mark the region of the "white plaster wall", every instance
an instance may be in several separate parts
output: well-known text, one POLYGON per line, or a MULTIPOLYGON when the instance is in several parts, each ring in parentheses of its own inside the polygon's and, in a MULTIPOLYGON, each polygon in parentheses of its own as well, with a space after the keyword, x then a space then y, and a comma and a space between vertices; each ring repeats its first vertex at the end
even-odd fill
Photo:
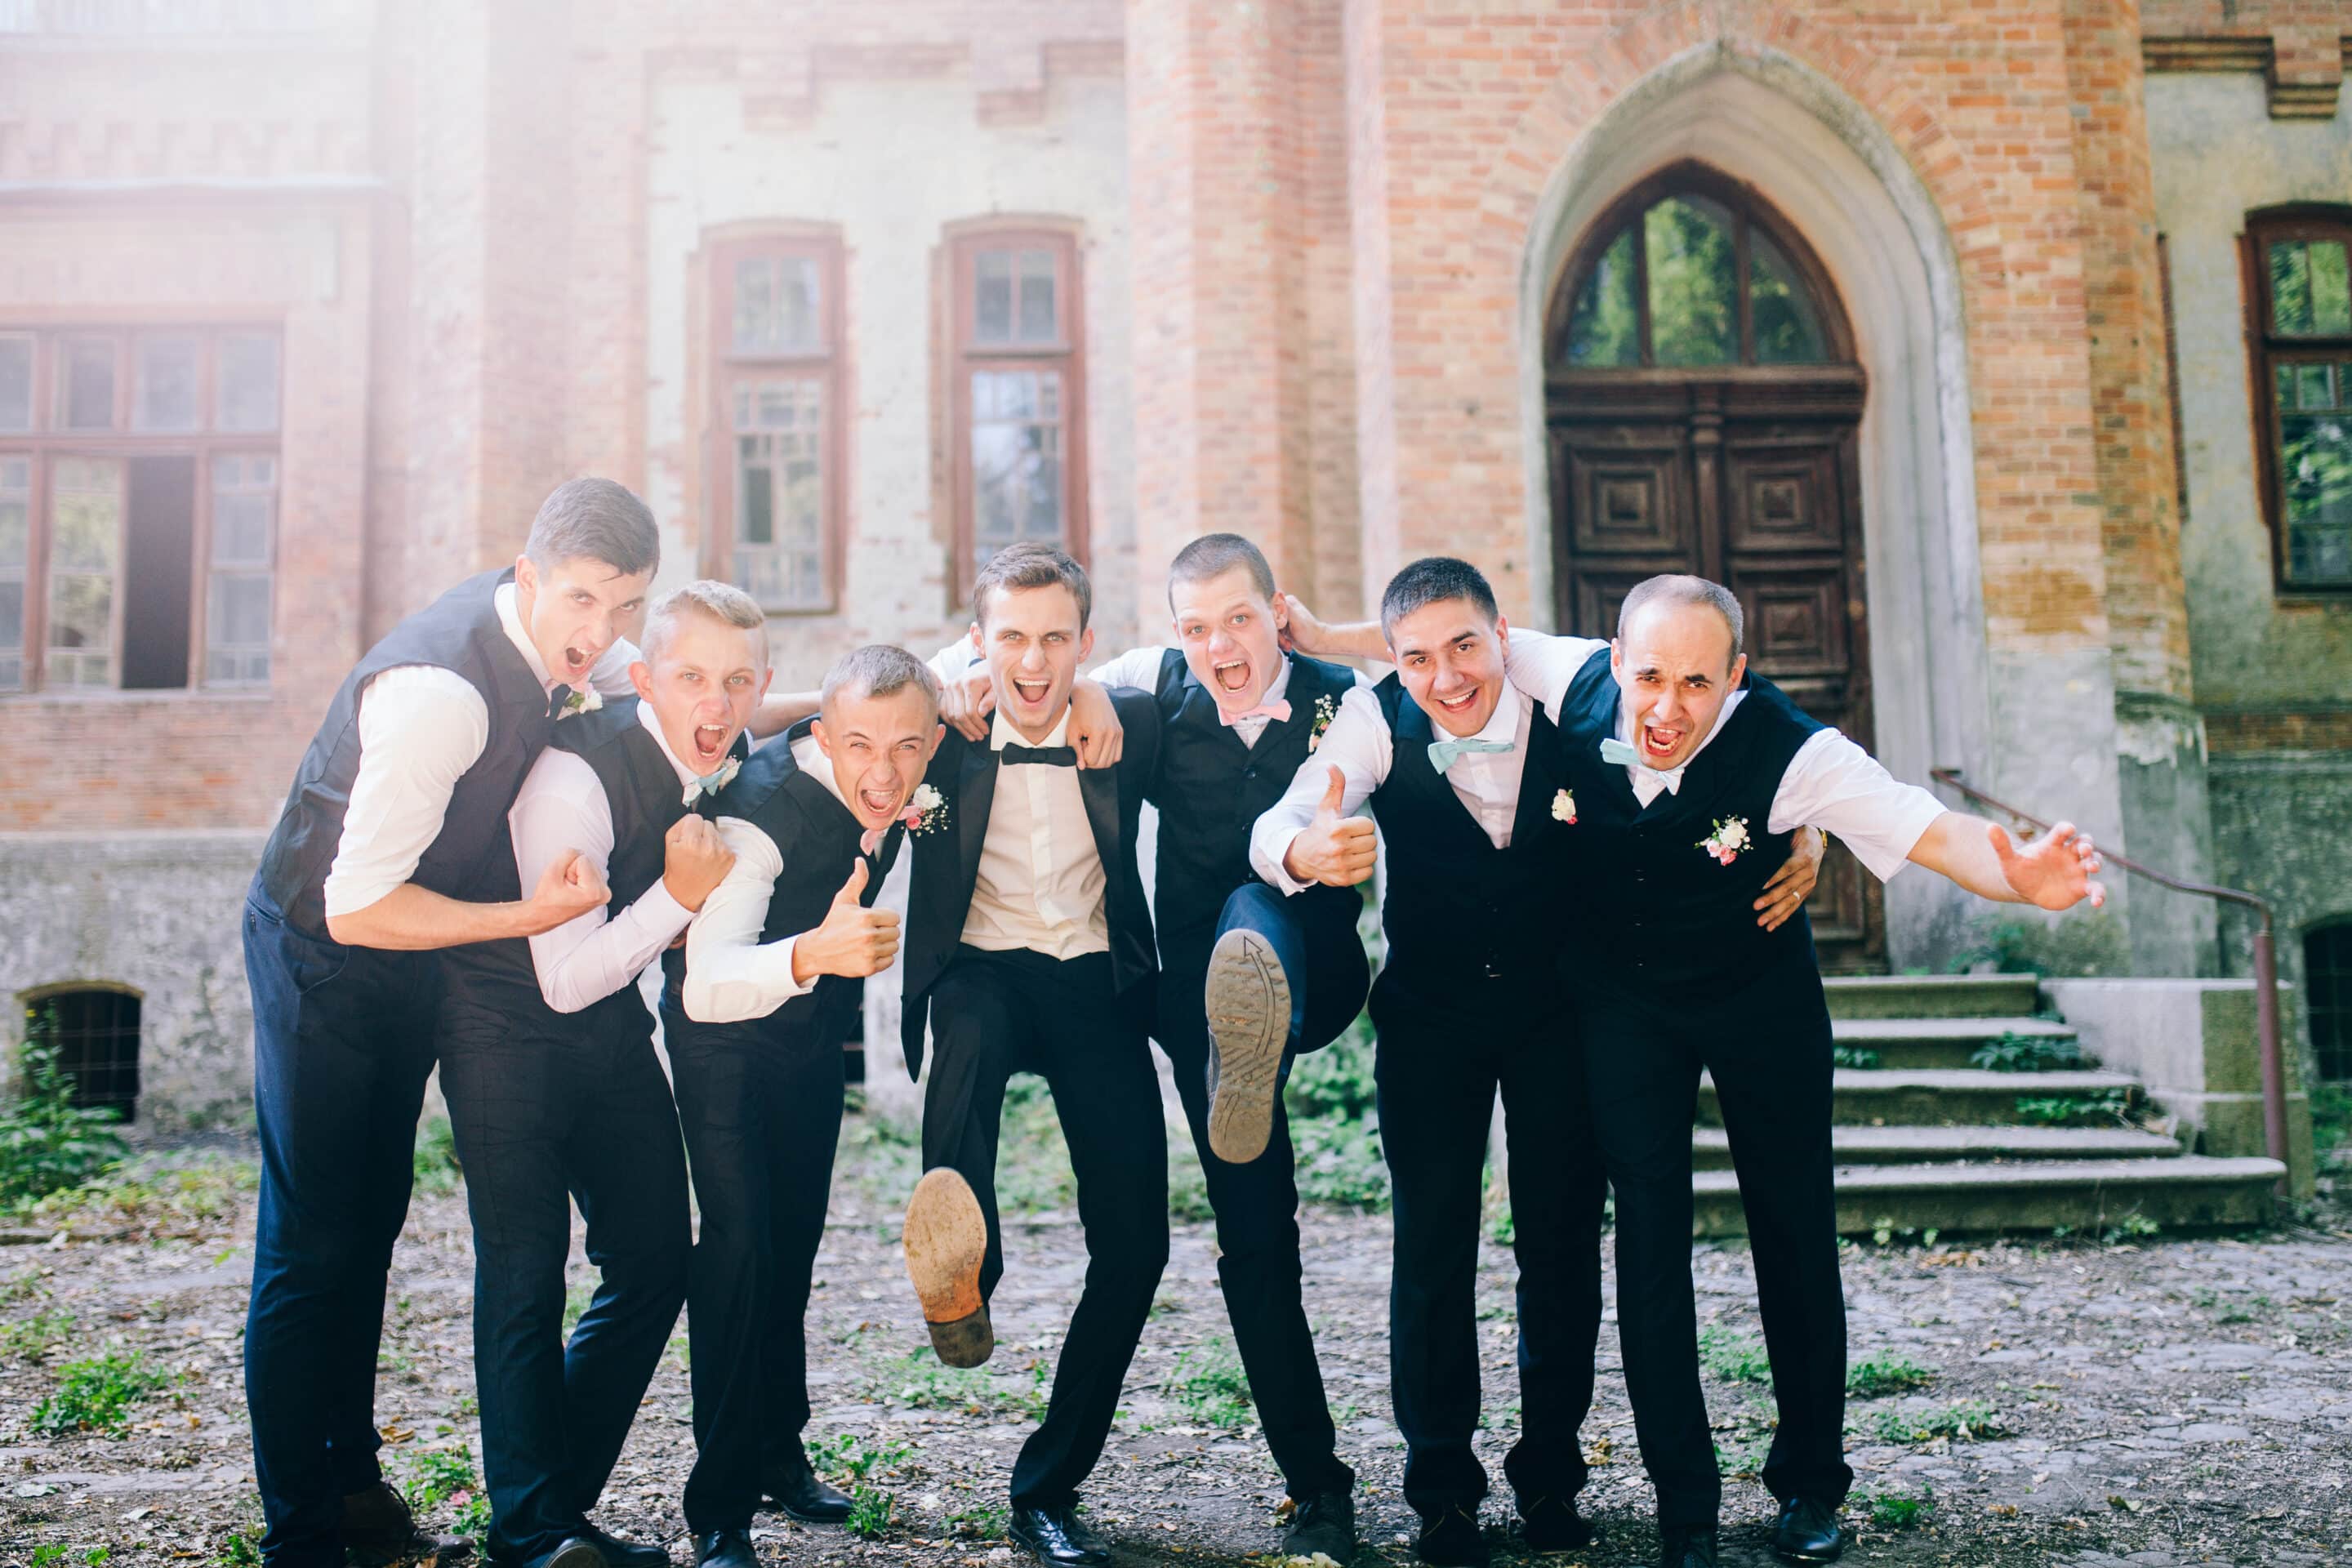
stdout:
POLYGON ((948 223, 999 213, 1053 216, 1079 221, 1086 335, 1088 507, 1100 649, 1112 652, 1132 642, 1134 549, 1124 79, 1055 79, 1038 123, 983 125, 969 79, 950 78, 824 85, 815 115, 803 126, 746 126, 739 84, 673 80, 653 88, 648 178, 648 500, 666 524, 664 584, 693 575, 699 532, 684 515, 692 388, 688 370, 692 256, 709 226, 789 218, 839 225, 845 249, 845 335, 849 345, 848 542, 842 614, 778 618, 772 625, 779 685, 814 684, 834 655, 866 640, 900 641, 927 655, 964 625, 947 616, 950 528, 934 515, 933 466, 950 458, 933 449, 934 256, 948 223))
POLYGON ((2245 339, 2239 244, 2248 211, 2290 202, 2352 203, 2352 93, 2344 94, 2334 121, 2273 121, 2260 76, 2151 75, 2147 90, 2158 226, 2169 248, 2188 506, 2182 541, 2197 699, 2206 706, 2340 700, 2352 682, 2352 603, 2282 605, 2273 589, 2271 541, 2259 498, 2250 362, 2245 339))

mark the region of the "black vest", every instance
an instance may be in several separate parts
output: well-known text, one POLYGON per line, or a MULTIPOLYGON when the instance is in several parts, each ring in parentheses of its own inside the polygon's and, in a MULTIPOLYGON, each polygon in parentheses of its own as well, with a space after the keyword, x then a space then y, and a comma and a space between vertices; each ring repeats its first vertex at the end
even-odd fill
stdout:
POLYGON ((425 851, 411 880, 443 896, 478 901, 482 877, 502 862, 511 874, 511 856, 501 856, 508 811, 530 766, 550 736, 549 695, 503 630, 493 599, 498 586, 511 580, 510 569, 471 577, 402 623, 365 655, 339 689, 304 757, 255 878, 254 890, 294 929, 327 940, 322 888, 336 854, 361 756, 359 718, 362 693, 373 677, 395 666, 425 665, 450 669, 477 689, 488 707, 488 735, 483 753, 457 781, 437 837, 425 851))
MULTIPOLYGON (((1269 721, 1253 747, 1220 720, 1214 698, 1192 673, 1181 649, 1169 649, 1164 657, 1155 693, 1162 721, 1160 760, 1146 795, 1160 814, 1157 852, 1154 912, 1163 960, 1171 966, 1204 964, 1223 905, 1233 891, 1256 879, 1249 862, 1249 839, 1255 821, 1279 800, 1311 752, 1319 713, 1331 716, 1355 679, 1350 670, 1294 654, 1285 697, 1292 708, 1289 719, 1269 721)), ((1297 897, 1344 905, 1349 921, 1361 907, 1358 890, 1316 885, 1297 897)))
POLYGON ((1551 816, 1556 794, 1564 784, 1559 731, 1537 704, 1529 714, 1520 788, 1509 848, 1500 850, 1427 754, 1431 742, 1444 738, 1392 673, 1374 689, 1393 741, 1389 775, 1370 798, 1386 846, 1387 877, 1382 915, 1389 956, 1373 990, 1375 1009, 1403 1004, 1420 1009, 1475 1005, 1480 996, 1473 983, 1494 978, 1541 990, 1557 969, 1557 951, 1575 905, 1560 882, 1564 835, 1575 830, 1551 816))
POLYGON ((1685 768, 1678 793, 1660 793, 1646 809, 1640 806, 1623 765, 1601 761, 1600 742, 1617 736, 1621 693, 1603 647, 1579 670, 1564 700, 1566 761, 1580 821, 1566 836, 1572 883, 1592 917, 1567 951, 1568 973, 1577 983, 1693 986, 1688 994, 1722 994, 1736 989, 1775 963, 1815 967, 1809 924, 1802 909, 1775 932, 1759 930, 1753 902, 1790 853, 1790 835, 1767 831, 1772 802, 1790 760, 1822 725, 1800 710, 1771 683, 1750 670, 1739 706, 1685 768), (1748 845, 1727 866, 1700 846, 1733 819, 1743 822, 1748 845))
MULTIPOLYGON (((820 927, 855 863, 861 858, 862 825, 820 778, 798 766, 791 748, 812 730, 806 719, 756 751, 710 809, 713 816, 740 818, 764 832, 780 852, 783 868, 773 885, 761 941, 764 945, 820 927)), ((810 990, 761 1018, 722 1024, 699 1024, 687 1017, 683 1006, 684 952, 665 952, 664 1021, 667 1042, 673 1050, 722 1043, 754 1045, 787 1037, 795 1049, 839 1049, 850 1032, 863 993, 844 976, 823 975, 810 990)), ((870 909, 905 837, 903 826, 892 826, 867 861, 868 879, 859 902, 870 909)))

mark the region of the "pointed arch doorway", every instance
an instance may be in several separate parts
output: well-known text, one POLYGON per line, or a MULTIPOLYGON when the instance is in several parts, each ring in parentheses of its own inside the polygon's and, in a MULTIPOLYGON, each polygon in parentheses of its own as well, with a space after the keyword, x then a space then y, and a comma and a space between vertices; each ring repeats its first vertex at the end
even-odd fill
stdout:
MULTIPOLYGON (((1552 498, 1556 625, 1573 635, 1610 637, 1625 592, 1660 572, 1696 573, 1730 586, 1744 608, 1749 660, 1818 719, 1872 746, 1863 522, 1856 446, 1867 384, 1846 315, 1826 272, 1801 237, 1754 188, 1701 163, 1681 162, 1642 180, 1602 214, 1570 256, 1550 300, 1545 335, 1545 405, 1552 498)), ((1823 970, 1869 971, 1885 968, 1885 923, 1878 883, 1834 840, 1810 911, 1823 970)))

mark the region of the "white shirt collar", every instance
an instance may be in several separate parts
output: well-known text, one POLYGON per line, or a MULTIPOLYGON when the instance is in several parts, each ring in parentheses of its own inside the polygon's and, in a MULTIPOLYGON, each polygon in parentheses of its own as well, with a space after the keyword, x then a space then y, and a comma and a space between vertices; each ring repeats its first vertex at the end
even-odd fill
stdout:
POLYGON ((816 778, 829 794, 855 816, 857 815, 842 792, 830 762, 814 732, 798 737, 791 745, 791 753, 800 769, 816 778))
MULTIPOLYGON (((1018 730, 1014 728, 999 707, 995 711, 990 739, 991 750, 1000 751, 1008 744, 1031 744, 1018 730)), ((1055 747, 1068 744, 1066 735, 1070 714, 1066 704, 1061 717, 1044 740, 1034 743, 1040 747, 1055 747)))
POLYGON ((509 582, 499 585, 494 594, 494 604, 504 631, 542 688, 551 693, 554 683, 519 615, 517 584, 509 582))
POLYGON ((682 784, 692 782, 700 777, 678 758, 668 742, 665 731, 650 703, 639 699, 637 714, 640 724, 649 731, 662 753, 670 763, 682 784))

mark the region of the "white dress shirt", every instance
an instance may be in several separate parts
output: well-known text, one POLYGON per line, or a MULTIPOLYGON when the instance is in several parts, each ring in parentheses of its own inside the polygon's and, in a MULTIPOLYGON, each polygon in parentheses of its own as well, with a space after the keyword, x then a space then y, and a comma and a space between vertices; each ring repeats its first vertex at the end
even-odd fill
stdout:
MULTIPOLYGON (((628 985, 685 928, 691 916, 658 878, 617 916, 598 905, 554 929, 528 939, 543 998, 557 1013, 575 1013, 628 985)), ((611 803, 601 780, 585 758, 550 746, 535 761, 508 816, 521 887, 528 891, 566 850, 578 850, 603 877, 607 874, 615 841, 611 803)), ((641 704, 637 714, 684 784, 697 776, 675 754, 649 705, 641 704)))
MULTIPOLYGON (((735 857, 735 863, 688 928, 687 971, 682 1000, 688 1016, 698 1022, 730 1023, 764 1016, 814 987, 815 977, 804 985, 793 978, 793 957, 798 934, 761 944, 774 885, 784 870, 781 850, 769 835, 748 820, 722 816, 715 820, 719 837, 735 857)), ((795 766, 816 778, 848 810, 831 765, 813 734, 804 734, 791 743, 795 766)), ((841 883, 847 882, 854 862, 836 868, 841 883)))
MULTIPOLYGON (((986 951, 1032 950, 1064 960, 1110 949, 1105 895, 1107 880, 1075 767, 1034 763, 1006 765, 1000 760, 973 891, 961 941, 986 951)), ((1028 744, 1001 712, 994 716, 989 744, 1001 752, 1005 744, 1028 744)), ((1067 710, 1041 742, 1040 747, 1069 746, 1067 710)))
MULTIPOLYGON (((1264 880, 1289 894, 1311 885, 1289 875, 1283 862, 1294 838, 1312 823, 1328 786, 1328 770, 1336 765, 1344 777, 1341 814, 1354 814, 1388 776, 1393 758, 1392 735, 1372 689, 1360 683, 1344 695, 1333 721, 1276 805, 1257 819, 1251 836, 1251 863, 1264 880)), ((1497 849, 1509 847, 1525 763, 1525 743, 1533 710, 1533 700, 1507 676, 1492 715, 1472 739, 1507 743, 1507 751, 1460 752, 1444 776, 1464 805, 1497 849)), ((1451 739, 1450 732, 1432 722, 1433 738, 1451 739)))
MULTIPOLYGON (((1805 741, 1786 768, 1774 795, 1766 831, 1781 835, 1809 825, 1838 836, 1874 875, 1885 881, 1902 869, 1921 836, 1948 808, 1927 790, 1894 779, 1877 761, 1834 728, 1824 728, 1805 741)), ((1514 628, 1508 639, 1507 666, 1511 677, 1535 693, 1557 722, 1574 675, 1607 641, 1548 636, 1514 628)), ((1662 790, 1678 788, 1682 773, 1712 741, 1748 694, 1743 689, 1728 694, 1707 734, 1679 767, 1662 772, 1632 763, 1626 768, 1638 802, 1645 808, 1662 790)), ((1621 696, 1616 738, 1633 743, 1631 714, 1621 696)))
MULTIPOLYGON (((414 665, 389 668, 373 677, 360 698, 361 761, 348 800, 338 851, 322 888, 325 913, 331 918, 368 908, 412 878, 422 856, 437 837, 457 784, 488 745, 489 719, 487 703, 473 685, 456 671, 438 666, 414 665)), ((513 583, 500 584, 493 596, 503 629, 545 690, 554 684, 519 616, 513 583)), ((606 651, 591 671, 590 685, 607 698, 631 695, 628 667, 639 658, 635 646, 624 639, 606 651)))
MULTIPOLYGON (((1150 691, 1156 690, 1160 668, 1166 655, 1175 649, 1161 647, 1134 648, 1088 671, 1088 678, 1108 688, 1127 687, 1150 691)), ((1260 714, 1235 721, 1229 726, 1247 748, 1253 748, 1273 721, 1260 714)), ((1286 656, 1256 705, 1265 705, 1284 699, 1292 670, 1292 662, 1286 656)), ((1357 687, 1367 684, 1361 673, 1353 671, 1357 687)))

